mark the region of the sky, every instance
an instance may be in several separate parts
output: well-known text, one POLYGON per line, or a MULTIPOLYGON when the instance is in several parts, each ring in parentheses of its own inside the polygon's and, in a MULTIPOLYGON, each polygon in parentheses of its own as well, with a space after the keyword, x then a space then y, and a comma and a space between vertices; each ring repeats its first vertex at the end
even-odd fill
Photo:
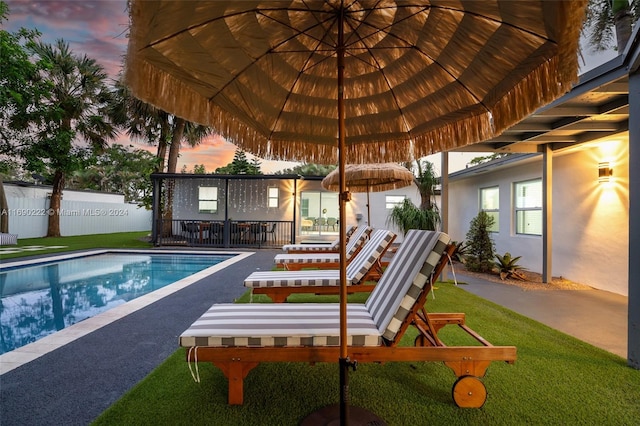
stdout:
MULTIPOLYGON (((39 30, 42 34, 41 39, 47 43, 52 43, 61 38, 68 42, 75 55, 85 55, 98 61, 105 69, 111 78, 115 79, 120 71, 127 45, 128 16, 126 9, 126 0, 71 0, 63 1, 49 0, 41 1, 5 0, 9 7, 9 20, 4 25, 6 30, 12 32, 21 27, 39 30)), ((212 172, 218 167, 227 165, 233 158, 236 147, 219 136, 211 136, 195 148, 181 147, 181 156, 178 163, 178 171, 185 165, 190 172, 195 164, 204 164, 207 172, 212 172)), ((616 53, 609 52, 593 55, 587 49, 583 49, 584 62, 581 68, 583 72, 605 62, 614 57, 616 53)), ((485 154, 479 153, 449 153, 449 168, 450 172, 464 168, 471 159, 485 154)), ((271 173, 294 166, 298 163, 260 160, 263 173, 271 173)), ((427 157, 439 172, 440 154, 427 157)), ((126 146, 132 143, 123 133, 115 142, 126 146)), ((133 143, 140 148, 145 146, 133 143)), ((153 152, 153 148, 145 147, 153 152)), ((248 153, 249 159, 254 158, 248 153)))
MULTIPOLYGON (((53 0, 39 1, 5 0, 9 7, 9 20, 3 24, 5 30, 12 32, 20 28, 38 29, 41 33, 41 41, 48 43, 52 43, 61 38, 68 42, 75 55, 87 55, 99 62, 112 79, 116 79, 121 67, 127 46, 128 15, 126 9, 126 0, 77 0, 59 1, 53 0)), ((231 162, 237 148, 219 136, 211 136, 194 148, 181 146, 181 154, 178 164, 178 172, 185 165, 190 172, 195 164, 204 164, 207 172, 212 172, 218 167, 224 166, 231 162)), ((260 160, 263 173, 271 173, 287 168, 293 167, 299 163, 289 162, 260 160)), ((155 149, 133 142, 123 133, 115 142, 126 146, 130 144, 147 149, 155 153, 155 149)), ((254 158, 248 153, 248 159, 254 158)))

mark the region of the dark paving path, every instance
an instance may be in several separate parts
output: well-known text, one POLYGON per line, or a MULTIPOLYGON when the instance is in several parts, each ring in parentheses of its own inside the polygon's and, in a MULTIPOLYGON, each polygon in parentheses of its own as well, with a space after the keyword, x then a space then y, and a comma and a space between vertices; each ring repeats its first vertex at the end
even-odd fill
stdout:
POLYGON ((243 278, 258 269, 272 269, 275 250, 261 250, 255 254, 144 308, 18 368, 0 376, 0 422, 1 426, 87 425, 178 349, 178 336, 196 319, 214 303, 232 302, 247 290, 242 284, 243 278))
POLYGON ((463 289, 579 339, 627 359, 628 298, 614 293, 594 289, 586 290, 524 290, 520 287, 483 280, 458 273, 458 279, 469 285, 460 285, 463 289))

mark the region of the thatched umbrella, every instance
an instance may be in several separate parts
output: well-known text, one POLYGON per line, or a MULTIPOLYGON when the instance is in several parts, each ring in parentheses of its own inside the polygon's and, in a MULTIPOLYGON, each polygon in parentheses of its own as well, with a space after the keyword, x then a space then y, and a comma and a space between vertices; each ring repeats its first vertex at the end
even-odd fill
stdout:
MULTIPOLYGON (((347 191, 352 192, 366 192, 367 196, 367 223, 371 227, 370 204, 370 200, 369 196, 370 192, 381 192, 405 187, 411 185, 415 178, 412 172, 406 168, 396 163, 374 163, 372 164, 349 164, 345 166, 345 176, 347 191)), ((340 179, 339 170, 336 169, 331 172, 322 180, 321 184, 323 188, 333 191, 340 191, 340 179)))
MULTIPOLYGON (((340 176, 340 235, 344 239, 347 195, 344 173, 345 163, 404 162, 490 138, 569 90, 577 78, 577 53, 586 0, 422 0, 161 1, 131 0, 130 5, 131 24, 125 76, 134 96, 187 120, 209 125, 240 148, 263 158, 297 160, 338 165, 340 176)), ((345 244, 341 244, 340 345, 340 421, 347 424, 348 359, 346 312, 346 265, 345 244)))

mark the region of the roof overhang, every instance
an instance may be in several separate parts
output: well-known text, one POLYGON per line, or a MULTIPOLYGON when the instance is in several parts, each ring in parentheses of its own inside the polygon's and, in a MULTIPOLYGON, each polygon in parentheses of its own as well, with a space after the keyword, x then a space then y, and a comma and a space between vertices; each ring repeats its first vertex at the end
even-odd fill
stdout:
POLYGON ((570 149, 578 145, 623 135, 629 131, 629 74, 637 71, 640 66, 640 24, 635 30, 626 49, 622 54, 608 62, 580 76, 579 82, 571 91, 503 132, 500 136, 455 150, 455 152, 538 153, 543 151, 547 145, 555 152, 570 149))

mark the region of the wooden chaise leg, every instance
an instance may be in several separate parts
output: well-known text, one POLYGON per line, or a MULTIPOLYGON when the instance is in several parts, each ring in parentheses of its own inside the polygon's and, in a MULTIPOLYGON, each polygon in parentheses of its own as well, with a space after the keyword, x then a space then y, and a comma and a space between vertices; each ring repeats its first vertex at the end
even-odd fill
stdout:
MULTIPOLYGON (((470 359, 462 361, 445 361, 444 363, 455 373, 457 377, 467 376, 484 377, 487 369, 491 362, 490 360, 480 360, 476 361, 470 359)), ((472 356, 468 357, 472 359, 472 356)))
POLYGON ((249 372, 259 364, 258 362, 235 362, 213 362, 214 365, 220 369, 228 380, 228 405, 243 405, 243 382, 249 372))

